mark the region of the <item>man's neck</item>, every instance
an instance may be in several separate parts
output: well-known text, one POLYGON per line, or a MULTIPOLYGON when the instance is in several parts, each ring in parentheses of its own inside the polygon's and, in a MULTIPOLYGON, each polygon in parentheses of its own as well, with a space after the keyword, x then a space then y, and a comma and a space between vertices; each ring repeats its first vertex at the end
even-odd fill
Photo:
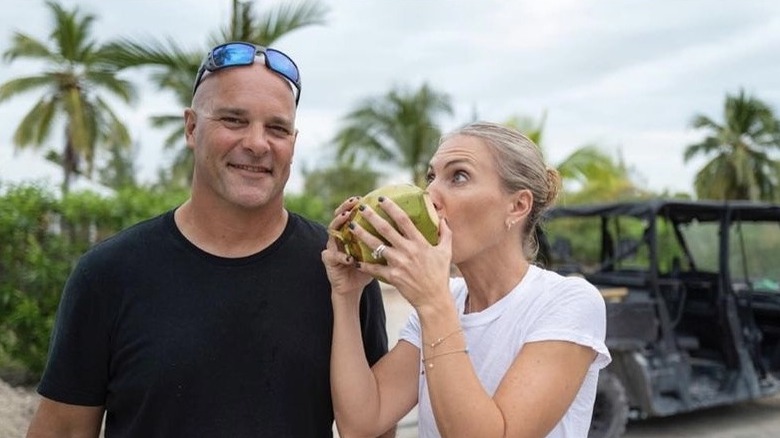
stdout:
POLYGON ((269 206, 252 210, 235 207, 227 209, 219 208, 200 208, 191 198, 175 211, 175 223, 184 236, 197 247, 209 253, 220 257, 233 258, 245 257, 259 252, 274 242, 284 231, 289 215, 282 205, 276 206, 269 206))

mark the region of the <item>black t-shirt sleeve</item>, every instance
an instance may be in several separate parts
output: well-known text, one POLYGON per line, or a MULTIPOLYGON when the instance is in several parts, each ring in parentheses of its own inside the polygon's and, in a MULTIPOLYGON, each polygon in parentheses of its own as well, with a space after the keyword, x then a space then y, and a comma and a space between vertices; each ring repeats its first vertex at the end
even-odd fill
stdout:
POLYGON ((388 350, 388 338, 386 328, 386 316, 379 283, 374 279, 364 290, 361 299, 361 327, 365 353, 369 364, 372 365, 378 361, 388 350))
POLYGON ((42 396, 64 403, 88 406, 104 406, 108 375, 109 354, 107 313, 105 311, 103 299, 91 285, 88 272, 89 257, 82 257, 67 281, 59 305, 50 341, 49 358, 38 391, 42 396))

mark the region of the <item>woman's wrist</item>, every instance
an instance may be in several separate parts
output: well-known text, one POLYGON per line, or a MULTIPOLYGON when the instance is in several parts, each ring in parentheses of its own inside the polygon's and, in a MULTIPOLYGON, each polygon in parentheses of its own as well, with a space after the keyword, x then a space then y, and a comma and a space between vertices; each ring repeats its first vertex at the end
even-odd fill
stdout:
POLYGON ((421 320, 430 320, 449 319, 453 316, 455 316, 457 321, 457 313, 454 302, 449 294, 448 294, 439 298, 427 300, 426 302, 414 305, 413 306, 421 320))
POLYGON ((332 290, 331 295, 331 300, 334 307, 339 306, 348 306, 346 307, 354 306, 359 307, 360 298, 363 292, 358 290, 347 292, 337 292, 334 290, 332 290))

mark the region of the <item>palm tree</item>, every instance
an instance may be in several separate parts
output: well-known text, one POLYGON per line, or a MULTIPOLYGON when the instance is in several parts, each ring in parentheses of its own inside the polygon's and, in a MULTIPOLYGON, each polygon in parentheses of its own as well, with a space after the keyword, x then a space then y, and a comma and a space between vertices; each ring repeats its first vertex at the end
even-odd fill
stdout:
POLYGON ((68 191, 73 174, 91 175, 97 150, 111 143, 114 147, 130 147, 130 138, 127 129, 101 95, 106 92, 130 104, 135 97, 135 90, 130 83, 116 76, 117 69, 110 63, 105 46, 97 43, 91 36, 92 26, 96 16, 81 13, 77 6, 68 11, 54 1, 47 1, 47 5, 54 17, 53 30, 46 42, 20 32, 14 34, 11 46, 3 55, 7 63, 22 58, 43 62, 46 66, 43 74, 17 78, 0 85, 0 102, 25 93, 42 90, 44 94, 22 119, 13 136, 15 147, 42 147, 60 120, 64 126, 64 144, 59 152, 51 151, 47 154, 62 166, 64 174, 62 189, 64 193, 68 191))
POLYGON ((383 97, 366 99, 346 116, 343 127, 337 132, 334 141, 339 159, 353 162, 358 158, 368 159, 373 158, 411 173, 412 181, 420 186, 424 186, 428 162, 437 145, 441 132, 436 120, 442 114, 452 115, 453 110, 448 95, 434 91, 427 84, 423 84, 417 91, 393 89, 383 97))
POLYGON ((700 142, 687 146, 683 156, 685 162, 696 156, 711 158, 696 175, 694 183, 698 198, 720 199, 777 200, 779 191, 780 177, 778 161, 770 158, 769 149, 780 147, 780 124, 769 106, 756 98, 749 96, 741 89, 736 96, 727 95, 725 100, 722 125, 702 114, 696 115, 691 124, 693 128, 708 130, 707 136, 700 142))
POLYGON ((601 202, 613 200, 623 200, 647 197, 652 195, 637 186, 632 179, 630 170, 619 153, 617 160, 596 145, 590 144, 578 148, 556 165, 558 171, 565 186, 571 190, 571 194, 564 197, 564 202, 573 204, 591 202, 601 202))
MULTIPOLYGON (((171 91, 182 108, 191 105, 193 83, 204 54, 208 49, 193 51, 184 48, 171 39, 142 42, 125 37, 111 46, 113 61, 125 68, 147 66, 162 67, 152 72, 152 79, 159 89, 171 91)), ((259 14, 255 12, 252 2, 236 0, 232 0, 231 23, 209 38, 208 48, 226 41, 240 40, 266 46, 272 45, 277 40, 295 30, 309 26, 324 24, 328 9, 314 0, 295 3, 287 2, 278 4, 276 8, 259 14)), ((163 144, 166 149, 177 151, 170 176, 160 174, 169 183, 181 186, 188 186, 191 181, 193 164, 191 152, 184 144, 184 126, 182 113, 153 115, 150 121, 154 127, 171 129, 163 144)))
MULTIPOLYGON (((620 155, 616 160, 596 145, 588 144, 577 149, 553 166, 558 170, 565 188, 571 193, 566 195, 563 201, 569 203, 591 202, 618 199, 628 199, 649 195, 637 187, 631 179, 630 171, 620 155)), ((504 124, 520 131, 536 144, 544 152, 546 148, 542 141, 547 115, 546 110, 537 122, 531 117, 517 116, 511 116, 504 124)))

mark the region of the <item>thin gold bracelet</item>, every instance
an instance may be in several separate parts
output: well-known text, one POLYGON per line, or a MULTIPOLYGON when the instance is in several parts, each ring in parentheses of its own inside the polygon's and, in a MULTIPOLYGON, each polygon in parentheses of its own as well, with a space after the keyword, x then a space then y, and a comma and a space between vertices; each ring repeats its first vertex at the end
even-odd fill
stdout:
POLYGON ((459 328, 452 332, 442 337, 438 338, 433 342, 429 344, 428 344, 431 348, 435 348, 442 343, 447 339, 452 336, 462 331, 462 328, 459 327, 459 328))
MULTIPOLYGON (((468 354, 469 351, 467 347, 463 349, 459 349, 445 352, 439 354, 435 354, 427 358, 422 359, 423 365, 429 369, 434 368, 434 362, 428 362, 435 358, 439 357, 453 354, 462 353, 468 354)), ((420 374, 424 374, 424 368, 420 374)))

